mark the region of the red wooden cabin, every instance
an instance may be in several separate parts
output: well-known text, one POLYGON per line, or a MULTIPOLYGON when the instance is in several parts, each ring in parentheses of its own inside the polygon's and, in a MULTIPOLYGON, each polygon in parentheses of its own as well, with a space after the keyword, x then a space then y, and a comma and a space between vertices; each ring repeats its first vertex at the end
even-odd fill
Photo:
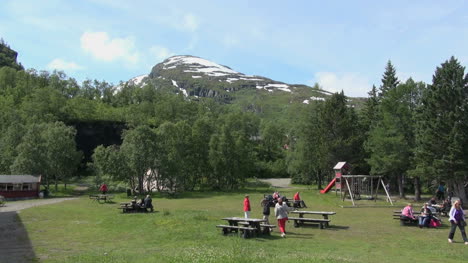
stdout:
POLYGON ((25 175, 0 175, 0 195, 1 195, 8 199, 16 199, 37 198, 39 195, 41 179, 41 176, 25 175))

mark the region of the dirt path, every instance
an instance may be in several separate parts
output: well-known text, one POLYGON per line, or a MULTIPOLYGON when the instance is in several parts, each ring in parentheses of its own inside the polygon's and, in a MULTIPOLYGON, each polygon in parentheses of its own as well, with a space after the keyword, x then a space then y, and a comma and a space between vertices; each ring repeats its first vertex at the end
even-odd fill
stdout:
POLYGON ((270 178, 268 179, 259 179, 260 181, 268 183, 274 188, 294 188, 290 186, 291 180, 290 178, 270 178))
POLYGON ((0 263, 8 263, 13 262, 17 263, 28 262, 36 262, 36 256, 27 232, 18 214, 21 210, 32 207, 57 203, 67 200, 77 199, 75 198, 56 198, 52 199, 31 200, 8 202, 5 207, 0 207, 0 263))

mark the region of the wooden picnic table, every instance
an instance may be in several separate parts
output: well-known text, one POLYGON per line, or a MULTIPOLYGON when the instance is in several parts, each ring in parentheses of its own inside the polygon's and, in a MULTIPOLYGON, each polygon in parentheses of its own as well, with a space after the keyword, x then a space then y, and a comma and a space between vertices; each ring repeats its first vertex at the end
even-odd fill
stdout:
MULTIPOLYGON (((227 217, 221 219, 224 220, 228 221, 231 231, 237 232, 238 229, 242 230, 246 230, 244 232, 244 237, 247 237, 250 232, 253 232, 253 234, 258 235, 263 233, 264 234, 270 234, 270 229, 276 227, 272 225, 261 224, 266 222, 266 219, 247 218, 237 217, 227 217), (243 227, 247 227, 247 229, 242 229, 243 227)), ((222 225, 220 226, 216 226, 218 227, 222 227, 222 225)))
POLYGON ((111 202, 114 197, 114 195, 100 194, 96 195, 89 195, 89 198, 98 202, 101 203, 102 200, 104 204, 106 202, 111 202))
POLYGON ((288 219, 293 220, 294 220, 294 225, 295 227, 299 227, 302 223, 306 222, 317 223, 319 224, 321 229, 322 229, 329 226, 329 222, 332 221, 327 217, 330 215, 335 215, 336 213, 337 212, 319 211, 311 211, 295 210, 290 212, 290 213, 295 214, 299 214, 299 217, 291 217, 288 219), (323 219, 309 218, 305 218, 304 215, 322 215, 323 219))

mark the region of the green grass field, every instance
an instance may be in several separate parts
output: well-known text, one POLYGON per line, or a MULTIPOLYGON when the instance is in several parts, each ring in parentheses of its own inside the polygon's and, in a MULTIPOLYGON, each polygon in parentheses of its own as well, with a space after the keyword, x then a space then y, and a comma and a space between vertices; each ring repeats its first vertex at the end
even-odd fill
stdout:
MULTIPOLYGON (((316 190, 302 190, 301 196, 309 206, 308 210, 333 211, 338 213, 331 217, 331 228, 321 230, 316 226, 294 228, 292 222, 287 223, 287 238, 281 238, 276 228, 270 237, 244 239, 234 235, 223 236, 216 225, 225 223, 221 218, 228 216, 242 216, 242 202, 244 193, 249 193, 252 205, 252 217, 261 218, 260 202, 264 193, 272 193, 270 188, 258 188, 236 192, 197 192, 183 194, 174 200, 156 195, 153 200, 157 212, 146 214, 123 214, 117 208, 119 202, 129 200, 123 195, 118 195, 114 204, 99 204, 89 200, 85 195, 77 200, 23 210, 19 215, 27 231, 37 258, 41 262, 303 262, 465 262, 468 257, 468 246, 463 244, 458 229, 455 238, 456 244, 448 244, 447 237, 449 230, 446 217, 441 228, 435 229, 420 229, 416 227, 402 227, 397 220, 392 220, 392 211, 403 206, 403 201, 394 207, 376 208, 342 208, 343 203, 333 192, 323 195, 316 190)), ((295 189, 280 192, 288 197, 293 197, 295 189)))

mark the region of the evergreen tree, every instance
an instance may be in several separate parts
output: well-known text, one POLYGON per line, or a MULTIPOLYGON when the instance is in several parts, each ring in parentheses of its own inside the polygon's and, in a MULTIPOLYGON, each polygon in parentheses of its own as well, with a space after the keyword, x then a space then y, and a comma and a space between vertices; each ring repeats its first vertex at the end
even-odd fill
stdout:
POLYGON ((384 97, 389 90, 396 88, 399 83, 399 81, 397 77, 396 76, 396 70, 392 64, 390 60, 387 63, 384 74, 382 78, 382 84, 379 89, 379 98, 384 97))
POLYGON ((411 158, 414 145, 413 122, 413 113, 411 110, 411 99, 410 97, 414 82, 411 80, 406 84, 397 86, 396 88, 389 90, 381 100, 379 106, 380 118, 370 130, 368 139, 365 146, 370 155, 367 161, 371 167, 371 173, 385 176, 389 179, 397 181, 401 198, 405 198, 403 179, 411 164, 411 158))
POLYGON ((424 171, 426 175, 435 179, 447 181, 449 189, 454 191, 454 194, 462 199, 464 204, 468 201, 466 195, 464 185, 464 177, 468 169, 468 153, 466 147, 468 140, 467 128, 468 122, 468 76, 464 72, 465 68, 453 57, 436 69, 432 83, 423 94, 422 99, 422 105, 418 120, 417 145, 416 155, 417 169, 424 171))

